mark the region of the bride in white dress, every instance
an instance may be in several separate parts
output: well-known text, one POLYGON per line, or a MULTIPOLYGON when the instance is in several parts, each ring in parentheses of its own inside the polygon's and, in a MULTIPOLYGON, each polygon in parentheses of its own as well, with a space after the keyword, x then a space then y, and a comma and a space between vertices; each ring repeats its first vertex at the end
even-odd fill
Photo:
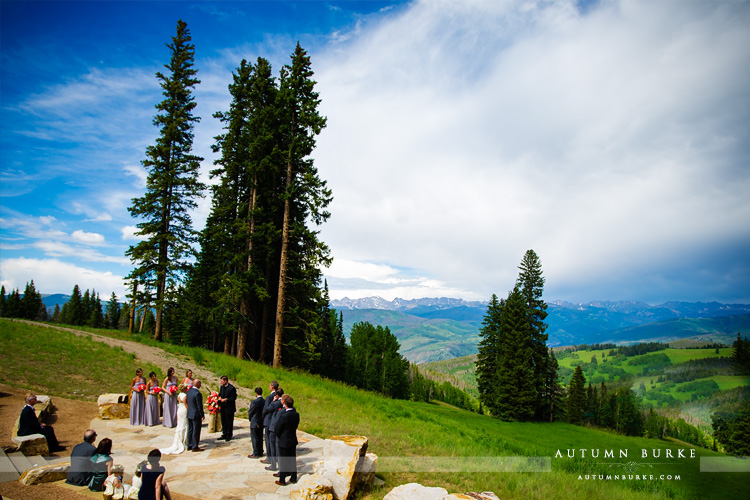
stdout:
POLYGON ((188 429, 186 394, 181 392, 178 396, 177 413, 177 425, 175 429, 175 434, 172 446, 168 449, 160 450, 163 455, 176 454, 180 454, 186 449, 187 441, 187 427, 188 429))

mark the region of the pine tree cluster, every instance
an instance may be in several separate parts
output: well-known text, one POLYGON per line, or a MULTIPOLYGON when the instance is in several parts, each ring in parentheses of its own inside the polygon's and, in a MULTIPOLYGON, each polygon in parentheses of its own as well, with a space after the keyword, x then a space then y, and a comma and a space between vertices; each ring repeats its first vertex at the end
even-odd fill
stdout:
POLYGON ((542 298, 544 283, 540 261, 534 250, 527 250, 519 268, 520 272, 515 286, 506 299, 500 301, 494 293, 490 300, 480 333, 481 338, 476 365, 477 380, 481 403, 493 415, 505 420, 520 421, 552 421, 560 411, 561 388, 557 380, 557 362, 546 346, 548 336, 545 332, 547 326, 545 322, 547 305, 542 298))

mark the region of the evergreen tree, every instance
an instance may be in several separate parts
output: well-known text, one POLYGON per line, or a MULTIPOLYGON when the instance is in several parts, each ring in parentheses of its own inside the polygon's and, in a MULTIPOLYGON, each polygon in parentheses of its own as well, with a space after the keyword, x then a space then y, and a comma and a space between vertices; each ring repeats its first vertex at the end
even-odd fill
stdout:
POLYGON ((20 293, 18 289, 13 289, 7 298, 5 307, 6 307, 5 317, 18 318, 22 317, 24 312, 23 310, 22 301, 20 293))
POLYGON ((25 290, 22 298, 21 299, 21 313, 20 317, 30 320, 43 320, 41 311, 44 307, 42 300, 41 295, 37 293, 33 280, 31 282, 26 284, 25 290))
POLYGON ((113 291, 108 304, 107 302, 105 317, 105 327, 111 329, 117 329, 119 324, 120 316, 120 305, 114 292, 113 291))
POLYGON ((171 52, 171 61, 165 67, 168 71, 167 75, 157 72, 156 76, 163 90, 164 100, 155 106, 159 112, 154 119, 154 124, 161 130, 155 144, 146 149, 146 158, 142 163, 148 172, 146 193, 142 197, 133 199, 129 211, 130 215, 144 220, 136 224, 139 230, 136 234, 145 238, 126 252, 136 266, 129 279, 138 278, 147 288, 155 290, 155 308, 154 339, 162 339, 162 315, 171 290, 169 284, 178 280, 185 268, 184 258, 192 252, 191 245, 195 240, 189 211, 196 207, 195 198, 201 196, 204 187, 198 180, 199 167, 202 158, 192 154, 193 126, 200 119, 192 114, 196 104, 191 90, 200 82, 195 76, 197 71, 194 67, 194 48, 186 23, 179 19, 176 34, 167 46, 171 52))
POLYGON ((121 330, 126 330, 129 328, 130 316, 130 306, 128 303, 124 303, 121 308, 118 321, 114 328, 121 330))
POLYGON ((56 304, 54 310, 51 320, 54 323, 60 323, 61 314, 61 310, 59 304, 56 304))
POLYGON ((6 294, 5 287, 3 284, 0 289, 0 317, 4 316, 5 314, 6 298, 6 294))
POLYGON ((580 364, 575 369, 568 387, 568 397, 567 408, 568 422, 574 424, 582 425, 586 404, 586 399, 585 386, 586 382, 580 364))
POLYGON ((500 360, 500 327, 504 301, 498 301, 498 297, 494 293, 490 300, 479 332, 481 339, 478 345, 478 352, 476 364, 476 373, 478 389, 480 396, 480 400, 493 416, 497 414, 497 376, 500 360))
POLYGON ((74 325, 84 325, 86 317, 86 312, 84 307, 83 298, 81 294, 80 289, 76 283, 73 289, 70 298, 66 304, 64 304, 61 316, 61 322, 65 324, 74 325))
POLYGON ((405 399, 409 398, 409 362, 399 353, 400 345, 396 338, 387 327, 377 326, 366 322, 353 324, 350 334, 351 346, 348 351, 347 367, 347 381, 351 384, 363 389, 375 391, 394 398, 405 399))
POLYGON ((522 295, 526 306, 527 320, 532 346, 533 383, 536 392, 535 413, 536 418, 542 420, 547 413, 547 409, 550 404, 550 400, 544 400, 543 396, 551 394, 552 390, 544 387, 547 376, 547 365, 549 361, 549 355, 546 343, 549 335, 545 333, 547 326, 545 322, 547 315, 547 306, 542 297, 545 280, 542 274, 541 262, 534 250, 529 249, 525 254, 519 267, 520 272, 517 281, 517 285, 522 295))
POLYGON ((553 422, 563 414, 565 409, 563 403, 564 391, 558 380, 558 371, 559 365, 553 350, 550 350, 544 387, 546 392, 542 395, 542 399, 549 405, 546 409, 546 413, 543 420, 553 422))
POLYGON ((277 368, 281 366, 282 347, 284 340, 287 289, 295 274, 290 268, 296 264, 299 270, 315 272, 319 263, 327 266, 330 261, 329 250, 317 237, 317 233, 308 229, 306 224, 309 220, 318 225, 325 221, 330 215, 325 209, 332 199, 330 191, 319 177, 310 156, 315 147, 316 137, 326 125, 326 119, 317 112, 320 101, 318 93, 314 89, 315 84, 309 56, 298 43, 291 57, 292 62, 282 70, 278 103, 282 134, 281 144, 285 165, 285 185, 282 197, 284 203, 280 260, 273 356, 273 366, 277 368))
POLYGON ((743 339, 738 331, 737 338, 733 344, 733 352, 732 359, 741 372, 748 374, 750 374, 750 341, 746 337, 743 339))
POLYGON ((497 415, 504 420, 521 421, 528 421, 534 418, 538 396, 535 385, 533 358, 533 348, 527 318, 525 301, 519 288, 515 288, 509 295, 502 310, 500 332, 500 362, 498 366, 497 379, 496 399, 497 415))
POLYGON ((94 291, 92 294, 90 301, 90 313, 89 318, 87 324, 94 328, 104 328, 104 318, 101 301, 99 295, 94 291))

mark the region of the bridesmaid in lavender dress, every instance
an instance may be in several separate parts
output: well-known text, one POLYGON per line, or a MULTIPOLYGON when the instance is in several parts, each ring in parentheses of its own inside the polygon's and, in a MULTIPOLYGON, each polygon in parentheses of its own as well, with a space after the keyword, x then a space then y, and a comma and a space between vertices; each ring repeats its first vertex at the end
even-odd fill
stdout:
POLYGON ((177 400, 178 392, 176 391, 177 387, 177 379, 174 368, 170 367, 167 372, 167 375, 163 382, 162 387, 164 396, 163 403, 163 427, 174 428, 177 424, 177 400), (170 390, 173 386, 175 390, 174 396, 170 390))
POLYGON ((150 379, 146 388, 147 392, 145 414, 145 426, 155 426, 160 424, 160 409, 158 393, 161 389, 158 383, 155 372, 151 372, 149 375, 150 379))
POLYGON ((145 421, 145 398, 144 389, 139 388, 141 385, 145 385, 145 379, 143 377, 143 370, 138 368, 135 375, 130 384, 131 388, 130 407, 130 425, 143 425, 145 421))

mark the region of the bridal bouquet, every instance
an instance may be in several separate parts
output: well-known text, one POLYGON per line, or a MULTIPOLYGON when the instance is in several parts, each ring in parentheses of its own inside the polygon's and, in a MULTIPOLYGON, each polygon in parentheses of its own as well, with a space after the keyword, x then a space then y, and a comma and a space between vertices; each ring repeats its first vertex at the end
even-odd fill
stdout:
POLYGON ((218 392, 212 392, 207 399, 207 406, 210 414, 216 414, 220 407, 218 399, 218 392))

